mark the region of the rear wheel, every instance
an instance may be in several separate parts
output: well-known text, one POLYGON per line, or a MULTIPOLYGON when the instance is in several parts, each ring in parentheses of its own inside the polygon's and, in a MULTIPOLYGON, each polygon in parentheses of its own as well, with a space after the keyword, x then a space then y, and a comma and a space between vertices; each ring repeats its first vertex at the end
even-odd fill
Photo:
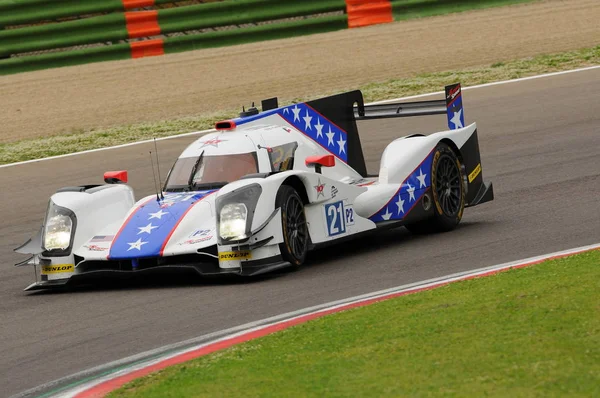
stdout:
POLYGON ((309 235, 304 208, 303 201, 295 189, 287 185, 282 185, 279 190, 276 197, 276 207, 281 207, 282 229, 284 242, 279 245, 282 257, 286 261, 290 262, 295 269, 304 264, 308 250, 309 235))
POLYGON ((431 169, 432 185, 431 189, 434 203, 434 217, 412 224, 406 226, 411 232, 418 233, 441 232, 449 231, 455 228, 459 223, 462 218, 465 202, 464 178, 460 161, 452 149, 447 145, 443 143, 439 143, 435 151, 431 169))

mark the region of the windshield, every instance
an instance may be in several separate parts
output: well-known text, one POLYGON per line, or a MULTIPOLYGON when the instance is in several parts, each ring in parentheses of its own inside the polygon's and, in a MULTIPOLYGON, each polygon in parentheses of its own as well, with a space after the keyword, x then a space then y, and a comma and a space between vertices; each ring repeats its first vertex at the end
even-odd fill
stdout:
POLYGON ((165 186, 165 191, 208 189, 218 188, 230 182, 237 180, 245 175, 259 172, 258 171, 256 152, 239 154, 212 156, 207 156, 201 155, 197 158, 182 158, 177 160, 170 173, 165 186))

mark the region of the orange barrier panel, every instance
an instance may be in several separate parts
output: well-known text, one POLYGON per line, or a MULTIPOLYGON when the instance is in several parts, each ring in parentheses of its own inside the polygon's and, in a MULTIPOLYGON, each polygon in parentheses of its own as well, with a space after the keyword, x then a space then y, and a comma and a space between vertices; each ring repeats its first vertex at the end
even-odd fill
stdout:
POLYGON ((159 35, 161 31, 158 21, 158 11, 140 11, 136 12, 125 12, 126 28, 130 39, 131 38, 138 38, 159 35))
POLYGON ((348 27, 353 28, 377 24, 393 22, 392 7, 390 0, 346 0, 348 20, 348 27))
POLYGON ((125 9, 126 10, 145 7, 154 6, 155 4, 155 0, 122 0, 124 10, 125 9))
POLYGON ((162 39, 154 39, 152 40, 139 41, 130 43, 131 49, 131 58, 140 58, 144 57, 164 55, 164 43, 162 39))

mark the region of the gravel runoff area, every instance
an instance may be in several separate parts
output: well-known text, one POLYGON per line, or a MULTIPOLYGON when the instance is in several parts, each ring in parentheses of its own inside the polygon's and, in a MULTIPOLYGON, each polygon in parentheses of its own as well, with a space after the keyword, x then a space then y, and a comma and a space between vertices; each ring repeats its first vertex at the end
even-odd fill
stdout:
POLYGON ((87 129, 161 120, 231 109, 254 100, 275 96, 288 99, 353 88, 371 82, 409 76, 419 73, 452 70, 536 55, 594 46, 600 42, 600 2, 596 0, 548 0, 526 4, 482 10, 283 40, 256 43, 247 45, 197 51, 143 59, 100 63, 0 77, 0 144, 24 139, 83 131, 87 129))

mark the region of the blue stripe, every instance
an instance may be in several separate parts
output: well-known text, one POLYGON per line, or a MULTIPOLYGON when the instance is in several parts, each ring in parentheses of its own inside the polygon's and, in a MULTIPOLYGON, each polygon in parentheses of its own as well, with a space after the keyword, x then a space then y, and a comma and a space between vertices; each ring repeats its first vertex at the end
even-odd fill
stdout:
POLYGON ((454 99, 451 105, 447 107, 447 111, 448 127, 452 130, 460 128, 465 126, 465 122, 463 105, 462 98, 462 94, 460 91, 454 99))
POLYGON ((140 206, 126 224, 122 226, 119 234, 111 246, 109 254, 109 259, 127 259, 151 257, 159 256, 162 247, 184 215, 193 205, 216 190, 211 190, 193 193, 177 194, 166 194, 164 200, 152 200, 140 206))
POLYGON ((241 125, 268 117, 276 114, 280 116, 288 123, 296 129, 315 142, 324 149, 346 163, 348 160, 348 153, 347 132, 327 120, 323 115, 304 103, 300 103, 264 112, 253 116, 233 119, 237 126, 241 125))
POLYGON ((369 219, 375 222, 379 222, 393 220, 403 220, 418 201, 419 201, 425 192, 431 185, 431 169, 434 151, 432 151, 424 160, 407 178, 401 185, 399 189, 389 201, 381 210, 369 217, 369 219))

